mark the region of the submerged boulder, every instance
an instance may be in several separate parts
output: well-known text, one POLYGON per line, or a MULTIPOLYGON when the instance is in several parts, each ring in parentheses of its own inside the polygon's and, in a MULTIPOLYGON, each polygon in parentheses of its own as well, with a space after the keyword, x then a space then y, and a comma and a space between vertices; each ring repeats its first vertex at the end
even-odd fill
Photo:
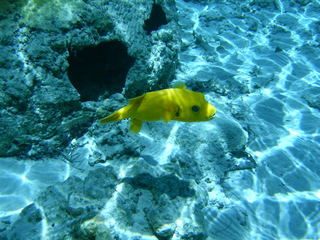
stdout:
POLYGON ((140 0, 134 1, 121 0, 78 1, 74 0, 66 2, 55 0, 49 1, 28 0, 30 1, 8 1, 1 3, 0 20, 1 31, 0 44, 2 50, 0 74, 1 78, 0 89, 1 110, 0 114, 2 135, 0 139, 0 156, 25 155, 37 158, 41 155, 54 154, 60 152, 74 138, 81 136, 96 118, 101 116, 89 105, 120 92, 127 97, 133 97, 148 91, 169 87, 169 81, 173 79, 177 63, 177 55, 180 45, 176 8, 174 0, 160 0, 154 1, 140 0))

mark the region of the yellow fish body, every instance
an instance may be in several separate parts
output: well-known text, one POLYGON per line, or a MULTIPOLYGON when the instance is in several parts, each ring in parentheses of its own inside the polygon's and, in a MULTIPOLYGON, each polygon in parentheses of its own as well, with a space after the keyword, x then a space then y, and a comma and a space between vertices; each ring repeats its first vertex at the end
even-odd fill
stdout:
POLYGON ((212 119, 216 113, 216 109, 209 103, 205 99, 204 94, 186 89, 184 85, 179 87, 160 90, 146 93, 136 98, 130 99, 129 104, 106 117, 101 119, 99 123, 105 123, 117 121, 127 118, 131 118, 130 125, 130 130, 135 133, 138 133, 142 127, 143 121, 155 121, 162 120, 166 122, 173 120, 185 122, 190 122, 207 121, 212 119))

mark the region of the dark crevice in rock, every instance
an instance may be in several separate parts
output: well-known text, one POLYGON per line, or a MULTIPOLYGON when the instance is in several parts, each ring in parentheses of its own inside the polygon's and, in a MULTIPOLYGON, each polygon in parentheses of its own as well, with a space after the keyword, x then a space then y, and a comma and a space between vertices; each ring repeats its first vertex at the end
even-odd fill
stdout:
POLYGON ((114 93, 121 92, 125 84, 127 73, 134 62, 134 58, 128 55, 126 46, 120 41, 115 40, 113 41, 103 42, 95 46, 89 46, 79 49, 72 49, 68 58, 69 65, 68 72, 68 76, 71 82, 80 94, 80 98, 82 102, 87 101, 94 101, 98 100, 100 96, 108 96, 114 93))
POLYGON ((184 180, 180 180, 179 178, 172 174, 166 175, 159 177, 155 177, 148 173, 142 173, 132 177, 125 177, 123 180, 124 182, 129 184, 136 188, 140 188, 149 190, 160 195, 163 193, 167 194, 171 199, 178 197, 178 196, 187 198, 188 197, 194 197, 195 193, 194 189, 189 186, 189 182, 184 180))
POLYGON ((167 24, 168 22, 166 18, 166 15, 161 6, 161 5, 154 3, 153 4, 151 12, 149 19, 145 20, 143 28, 149 34, 153 31, 157 30, 161 27, 160 26, 167 24))

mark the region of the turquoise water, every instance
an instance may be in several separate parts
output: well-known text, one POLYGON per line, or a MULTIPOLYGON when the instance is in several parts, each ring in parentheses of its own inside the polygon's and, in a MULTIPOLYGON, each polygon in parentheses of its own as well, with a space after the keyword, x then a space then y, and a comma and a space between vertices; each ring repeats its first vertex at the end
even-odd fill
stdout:
MULTIPOLYGON (((207 71, 215 67, 235 76, 234 78, 245 93, 234 97, 230 92, 225 96, 210 94, 211 99, 219 104, 217 109, 222 109, 221 117, 235 117, 249 134, 249 142, 245 149, 257 161, 255 170, 229 173, 225 183, 227 198, 234 204, 248 210, 247 214, 250 222, 249 231, 239 232, 240 227, 235 224, 233 217, 229 217, 227 210, 224 214, 208 214, 210 232, 219 239, 316 239, 320 238, 319 213, 319 184, 320 165, 319 160, 320 153, 319 146, 319 105, 312 105, 316 102, 319 104, 320 67, 319 63, 319 7, 319 2, 315 1, 307 7, 294 6, 292 1, 275 1, 276 8, 270 4, 264 6, 256 4, 247 12, 240 12, 238 16, 234 15, 235 8, 241 8, 241 1, 236 4, 205 4, 201 6, 191 3, 186 7, 185 2, 180 1, 178 7, 184 15, 179 19, 184 28, 185 40, 193 32, 203 41, 203 45, 192 45, 181 54, 185 60, 179 76, 187 81, 195 78, 201 81, 219 78, 207 71), (222 50, 211 59, 210 50, 218 47, 222 50), (232 114, 232 108, 236 108, 236 114, 232 114), (191 57, 195 61, 187 61, 191 57)), ((224 88, 225 85, 221 79, 215 88, 224 88)))
POLYGON ((220 240, 243 239, 266 240, 320 239, 320 17, 320 5, 319 1, 227 1, 190 1, 176 0, 178 20, 181 31, 181 48, 175 81, 184 83, 194 91, 204 92, 207 100, 218 109, 214 121, 195 123, 171 122, 167 124, 155 122, 145 124, 138 136, 128 133, 128 120, 109 126, 101 126, 95 121, 86 133, 72 140, 66 149, 66 157, 44 157, 41 161, 26 160, 22 161, 18 156, 2 157, 0 163, 1 176, 0 205, 0 239, 29 239, 31 235, 28 229, 35 229, 34 239, 62 239, 60 233, 74 230, 73 225, 100 234, 100 239, 214 239, 220 240), (26 221, 24 217, 36 212, 41 220, 34 223, 26 221), (115 170, 99 171, 109 165, 115 170), (62 209, 72 206, 65 214, 62 209), (98 166, 95 173, 93 166, 98 166), (112 193, 105 193, 106 189, 112 193))

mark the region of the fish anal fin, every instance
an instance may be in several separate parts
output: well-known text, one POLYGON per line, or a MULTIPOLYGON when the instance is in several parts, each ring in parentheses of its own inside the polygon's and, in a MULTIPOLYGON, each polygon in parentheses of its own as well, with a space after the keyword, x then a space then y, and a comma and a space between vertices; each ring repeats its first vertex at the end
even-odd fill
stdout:
POLYGON ((130 131, 134 133, 138 133, 141 129, 143 122, 142 120, 136 118, 132 118, 130 121, 130 131))
POLYGON ((172 114, 169 112, 165 112, 163 117, 163 121, 167 123, 171 120, 172 120, 172 114))

